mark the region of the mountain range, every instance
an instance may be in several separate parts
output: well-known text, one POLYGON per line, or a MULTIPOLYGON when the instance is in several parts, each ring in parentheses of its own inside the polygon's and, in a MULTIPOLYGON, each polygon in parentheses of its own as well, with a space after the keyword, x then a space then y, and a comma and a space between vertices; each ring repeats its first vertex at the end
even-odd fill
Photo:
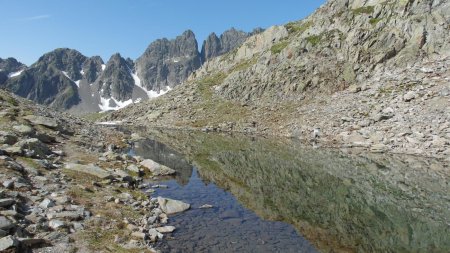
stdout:
POLYGON ((105 63, 100 56, 86 57, 74 49, 60 48, 45 54, 35 63, 28 67, 13 58, 0 59, 0 86, 18 95, 29 99, 35 102, 58 109, 67 110, 76 114, 120 109, 130 104, 135 103, 151 98, 158 97, 182 83, 208 60, 226 53, 242 45, 246 38, 262 31, 262 29, 256 29, 250 34, 233 28, 223 33, 219 38, 214 32, 204 41, 200 52, 194 32, 188 30, 171 40, 165 38, 156 40, 148 46, 143 55, 134 61, 119 54, 115 54, 105 63))

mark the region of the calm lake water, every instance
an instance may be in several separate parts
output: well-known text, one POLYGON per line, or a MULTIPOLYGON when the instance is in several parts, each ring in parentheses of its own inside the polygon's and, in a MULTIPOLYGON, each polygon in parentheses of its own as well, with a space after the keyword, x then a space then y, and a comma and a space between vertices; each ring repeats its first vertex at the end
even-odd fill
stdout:
POLYGON ((408 156, 399 156, 348 152, 324 149, 314 149, 290 139, 270 139, 200 133, 162 132, 152 131, 141 135, 149 138, 135 143, 132 152, 143 157, 152 159, 177 170, 176 178, 164 179, 153 183, 169 185, 168 189, 157 189, 155 195, 181 200, 191 204, 191 210, 170 217, 169 224, 177 227, 172 239, 158 245, 164 252, 450 252, 450 170, 448 165, 439 161, 408 156), (205 204, 213 205, 212 209, 198 209, 205 204))

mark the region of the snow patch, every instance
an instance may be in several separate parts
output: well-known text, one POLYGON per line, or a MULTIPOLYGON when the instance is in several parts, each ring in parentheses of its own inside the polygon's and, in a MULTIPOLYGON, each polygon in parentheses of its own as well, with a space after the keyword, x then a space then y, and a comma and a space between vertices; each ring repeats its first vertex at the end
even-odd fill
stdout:
POLYGON ((69 76, 67 72, 63 71, 62 72, 63 74, 72 81, 73 81, 69 76))
POLYGON ((168 86, 165 87, 163 91, 162 89, 159 93, 155 91, 151 90, 147 90, 146 88, 142 86, 140 78, 138 77, 136 73, 130 72, 134 80, 136 86, 137 86, 146 92, 147 95, 149 99, 155 98, 165 94, 166 93, 172 89, 168 86))
POLYGON ((95 124, 100 125, 119 125, 123 122, 121 121, 106 121, 104 122, 98 122, 95 124))
POLYGON ((21 73, 25 70, 22 70, 8 74, 8 78, 16 77, 17 76, 21 75, 21 73))
POLYGON ((101 65, 101 66, 103 72, 106 68, 106 65, 104 64, 101 65))
POLYGON ((135 99, 137 100, 133 102, 136 104, 139 103, 142 101, 142 98, 137 98, 139 99, 135 99))
POLYGON ((130 99, 126 101, 119 101, 112 97, 113 98, 106 98, 100 97, 100 102, 99 107, 102 113, 103 112, 114 110, 118 110, 127 106, 133 103, 132 99, 130 99), (111 106, 110 103, 112 100, 115 104, 115 106, 111 106))
POLYGON ((82 75, 86 74, 85 73, 84 70, 81 70, 80 73, 82 75))
POLYGON ((77 80, 79 81, 75 81, 75 83, 79 89, 81 80, 77 80))

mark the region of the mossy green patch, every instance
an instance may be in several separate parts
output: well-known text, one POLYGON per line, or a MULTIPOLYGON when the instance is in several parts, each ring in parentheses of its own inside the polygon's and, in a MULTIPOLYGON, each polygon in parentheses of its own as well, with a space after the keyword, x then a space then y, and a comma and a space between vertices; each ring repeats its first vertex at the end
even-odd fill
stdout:
POLYGON ((321 41, 322 37, 321 35, 313 35, 308 37, 307 36, 306 41, 309 43, 313 46, 314 46, 318 45, 321 41))
POLYGON ((308 29, 313 25, 313 23, 312 21, 309 21, 305 22, 291 22, 285 25, 286 29, 288 30, 289 34, 300 34, 304 32, 308 29))
POLYGON ((272 54, 278 54, 289 45, 289 42, 287 41, 282 41, 272 46, 271 49, 272 54))
POLYGON ((383 18, 373 18, 369 20, 369 23, 374 26, 379 23, 382 19, 383 18))
POLYGON ((364 6, 359 8, 353 9, 352 10, 352 11, 354 15, 371 14, 374 12, 374 6, 364 6))

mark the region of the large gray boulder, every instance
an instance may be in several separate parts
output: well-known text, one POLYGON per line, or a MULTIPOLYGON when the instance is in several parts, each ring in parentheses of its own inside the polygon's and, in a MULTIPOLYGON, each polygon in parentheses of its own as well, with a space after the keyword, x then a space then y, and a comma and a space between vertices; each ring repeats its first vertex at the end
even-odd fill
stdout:
POLYGON ((185 211, 189 209, 191 205, 178 200, 169 199, 169 198, 158 197, 158 204, 159 204, 162 211, 167 214, 173 214, 185 211))
POLYGON ((112 179, 114 178, 112 174, 92 164, 86 165, 71 163, 67 163, 64 168, 71 171, 79 172, 84 173, 95 176, 101 179, 112 179))
POLYGON ((139 164, 141 165, 149 170, 155 176, 163 176, 172 175, 176 173, 176 171, 166 166, 160 164, 150 159, 147 159, 143 161, 139 164))
POLYGON ((5 237, 4 237, 0 239, 0 252, 2 252, 8 249, 13 248, 18 246, 18 242, 17 239, 10 235, 5 237))

